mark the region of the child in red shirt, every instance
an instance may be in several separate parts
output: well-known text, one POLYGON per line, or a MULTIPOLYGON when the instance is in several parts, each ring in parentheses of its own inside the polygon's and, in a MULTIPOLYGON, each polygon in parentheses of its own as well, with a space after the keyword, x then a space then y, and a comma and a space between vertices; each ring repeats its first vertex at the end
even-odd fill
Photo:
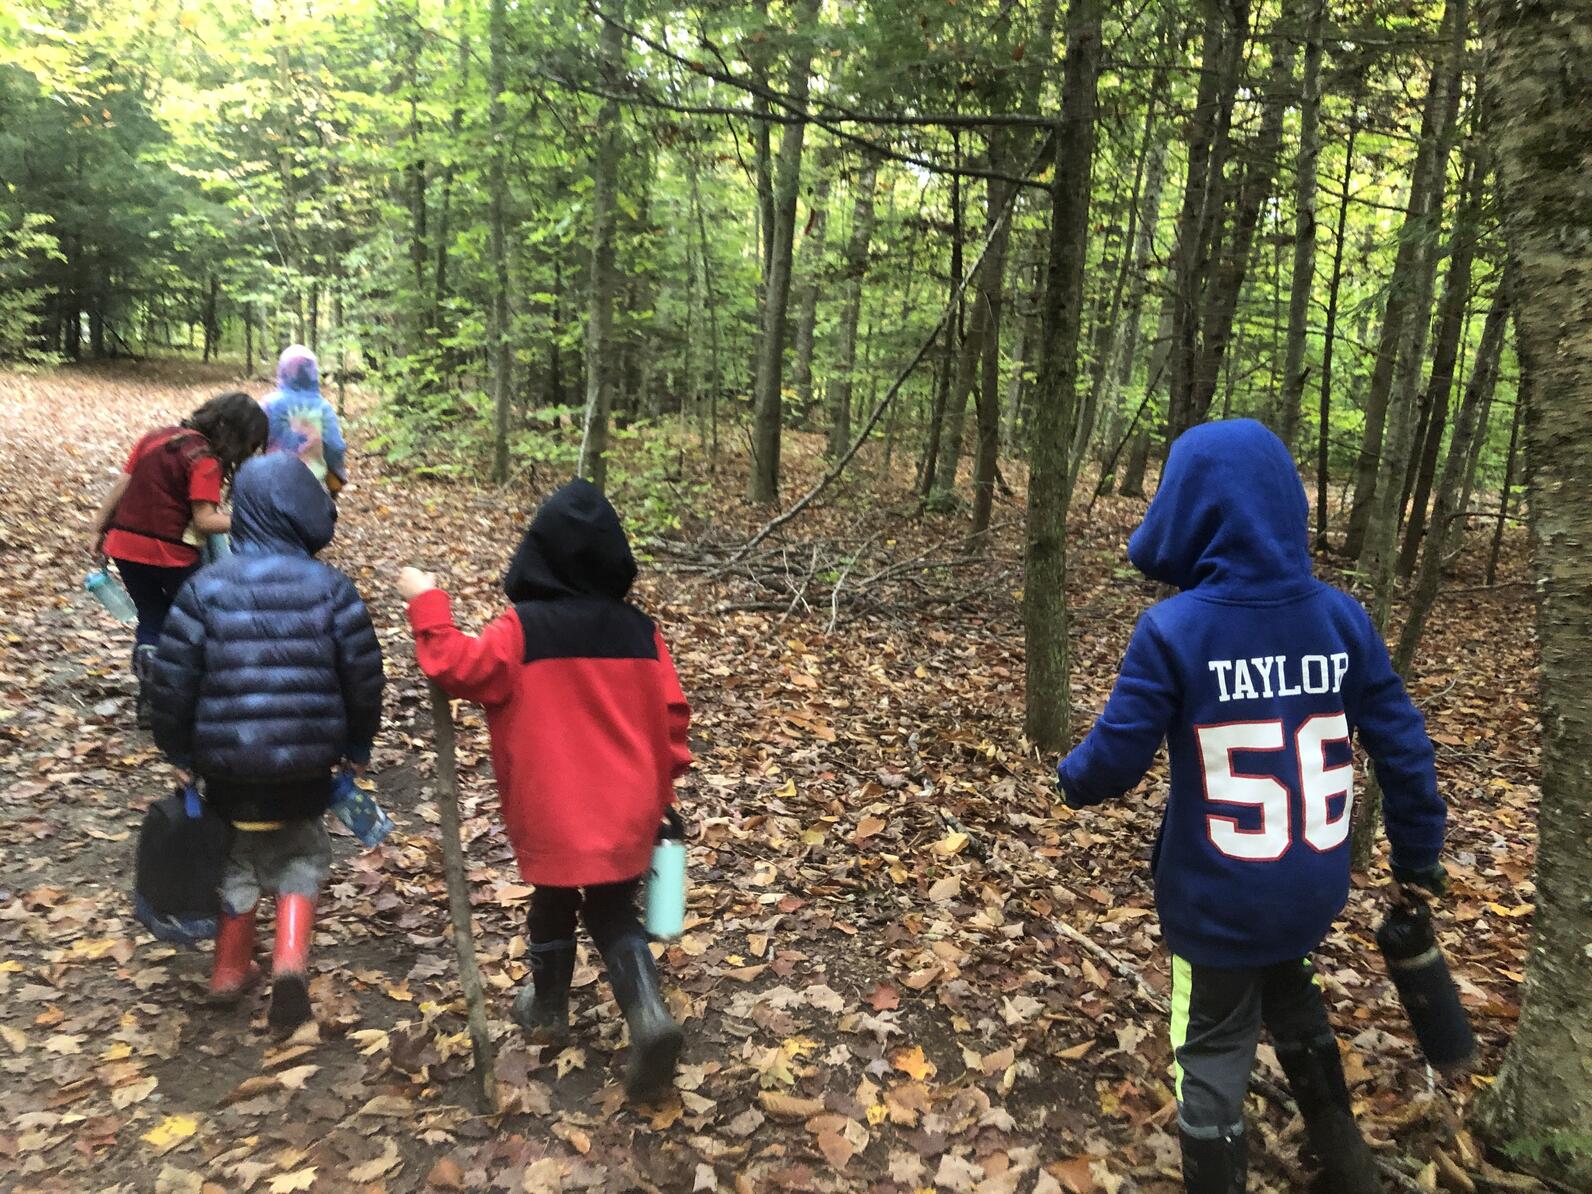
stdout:
POLYGON ((515 1018, 525 1029, 558 1039, 567 1033, 569 988, 575 960, 574 929, 578 911, 604 959, 614 994, 629 1027, 631 1050, 626 1082, 629 1096, 642 1101, 668 1089, 684 1037, 661 999, 656 966, 635 911, 635 894, 646 871, 662 817, 673 802, 673 782, 689 767, 688 708, 666 646, 654 623, 626 600, 637 568, 617 515, 601 491, 579 479, 554 493, 535 515, 503 582, 511 607, 473 638, 454 626, 449 599, 429 575, 407 567, 399 576, 422 670, 451 695, 485 706, 502 811, 523 879, 535 885, 529 917, 532 981, 515 1002, 515 1018))
POLYGON ((230 392, 211 399, 178 425, 158 428, 144 435, 132 449, 120 477, 102 502, 93 522, 94 556, 113 559, 137 611, 133 668, 139 681, 138 724, 149 724, 144 684, 165 619, 179 589, 200 564, 200 551, 193 543, 194 535, 226 534, 231 520, 219 507, 223 488, 243 461, 263 450, 270 430, 265 412, 247 393, 230 392))

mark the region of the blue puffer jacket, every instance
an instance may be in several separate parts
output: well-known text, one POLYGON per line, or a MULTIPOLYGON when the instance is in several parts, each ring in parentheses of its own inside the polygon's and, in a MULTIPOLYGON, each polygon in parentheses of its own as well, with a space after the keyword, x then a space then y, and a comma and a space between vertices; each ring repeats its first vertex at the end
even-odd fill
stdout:
POLYGON ((249 460, 238 472, 233 487, 233 556, 196 574, 181 590, 167 619, 153 670, 152 714, 156 742, 175 765, 198 772, 207 782, 207 798, 233 820, 270 820, 319 815, 329 804, 331 771, 342 758, 365 763, 379 726, 384 678, 380 648, 363 602, 349 578, 312 557, 333 538, 336 508, 310 470, 294 456, 282 454, 249 460))

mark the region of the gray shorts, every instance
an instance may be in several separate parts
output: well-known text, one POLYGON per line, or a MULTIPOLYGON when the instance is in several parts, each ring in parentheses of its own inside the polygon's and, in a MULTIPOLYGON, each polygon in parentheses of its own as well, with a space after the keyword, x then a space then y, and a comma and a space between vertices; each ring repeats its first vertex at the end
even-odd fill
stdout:
POLYGON ((219 891, 224 911, 234 916, 254 908, 263 893, 317 896, 329 873, 331 858, 330 839, 322 818, 291 820, 278 829, 250 830, 235 828, 219 891))

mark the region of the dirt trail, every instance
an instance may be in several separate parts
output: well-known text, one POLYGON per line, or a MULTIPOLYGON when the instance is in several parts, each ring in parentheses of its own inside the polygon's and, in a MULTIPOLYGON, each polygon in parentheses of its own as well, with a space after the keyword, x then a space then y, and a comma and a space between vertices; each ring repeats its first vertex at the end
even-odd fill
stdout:
MULTIPOLYGON (((234 381, 218 370, 164 365, 0 377, 0 951, 0 1187, 23 1190, 737 1189, 1174 1190, 1164 1026, 1152 996, 1166 981, 1143 863, 1163 789, 1085 818, 1055 806, 1045 772, 1018 739, 1021 662, 1013 585, 997 584, 930 617, 857 619, 827 631, 828 609, 783 616, 690 564, 689 550, 658 546, 640 595, 666 629, 693 701, 698 765, 681 794, 694 822, 692 928, 664 957, 672 1001, 691 1035, 678 1098, 652 1109, 625 1109, 614 1081, 623 1029, 591 957, 577 971, 577 1041, 558 1054, 525 1044, 507 1020, 509 992, 523 978, 525 898, 496 822, 480 716, 460 708, 467 825, 479 934, 509 1111, 489 1122, 467 1110, 467 1048, 447 944, 424 703, 389 577, 405 561, 439 567, 472 625, 497 608, 496 578, 534 496, 389 476, 359 451, 330 559, 366 593, 388 658, 388 718, 374 761, 382 799, 400 826, 388 845, 366 853, 342 836, 313 954, 321 1040, 272 1049, 258 999, 223 1013, 197 1003, 210 955, 160 946, 130 916, 131 846, 142 811, 169 781, 146 734, 133 730, 128 637, 80 594, 88 514, 135 436, 234 381), (1123 973, 1053 930, 1056 918, 1078 927, 1123 964, 1123 973)), ((1458 895, 1449 944, 1492 1059, 1513 1017, 1522 931, 1529 922, 1533 790, 1532 647, 1516 589, 1446 601, 1433 624, 1434 661, 1421 685, 1457 814, 1458 895)), ((1339 1023, 1355 1034, 1350 1069, 1372 1130, 1392 1153, 1422 1151, 1443 1128, 1366 942, 1375 900, 1362 891, 1324 954, 1323 970, 1339 1023)), ((1120 568, 1120 544, 1139 507, 1107 500, 1077 547, 1079 703, 1097 708, 1145 590, 1120 568)), ((1257 1101, 1257 1189, 1288 1189, 1300 1176, 1287 1114, 1257 1101)), ((725 520, 752 526, 755 513, 714 497, 725 520)), ((945 528, 901 525, 928 543, 945 528)))

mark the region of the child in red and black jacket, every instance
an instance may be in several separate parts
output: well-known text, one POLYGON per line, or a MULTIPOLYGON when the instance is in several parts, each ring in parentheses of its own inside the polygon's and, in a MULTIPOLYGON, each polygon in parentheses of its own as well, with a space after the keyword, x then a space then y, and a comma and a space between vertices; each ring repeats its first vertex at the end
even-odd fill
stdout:
POLYGON ((625 1085, 631 1097, 642 1101, 669 1088, 684 1036, 661 999, 657 969, 635 910, 636 891, 648 867, 661 819, 673 802, 673 782, 689 767, 688 707, 664 641, 652 620, 626 601, 637 567, 618 516, 599 489, 577 479, 554 493, 537 512, 508 569, 504 585, 511 607, 473 638, 455 627, 448 597, 428 574, 407 567, 399 576, 422 670, 452 696, 485 706, 503 817, 523 879, 535 885, 529 919, 532 981, 515 1000, 514 1017, 527 1031, 558 1039, 566 1035, 578 911, 605 961, 614 994, 629 1027, 632 1048, 625 1085))

